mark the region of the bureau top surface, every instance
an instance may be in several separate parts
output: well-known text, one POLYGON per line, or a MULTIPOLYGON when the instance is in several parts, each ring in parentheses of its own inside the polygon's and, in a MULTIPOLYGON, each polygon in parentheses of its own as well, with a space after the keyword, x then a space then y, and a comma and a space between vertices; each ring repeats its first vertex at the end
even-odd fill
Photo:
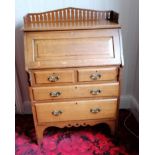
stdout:
POLYGON ((31 13, 27 14, 24 18, 24 26, 23 30, 26 31, 37 31, 56 30, 68 30, 73 29, 71 30, 78 29, 86 29, 111 28, 120 28, 120 26, 118 23, 118 13, 117 13, 113 11, 101 11, 84 9, 74 8, 65 8, 63 9, 55 10, 46 12, 36 13, 31 13))

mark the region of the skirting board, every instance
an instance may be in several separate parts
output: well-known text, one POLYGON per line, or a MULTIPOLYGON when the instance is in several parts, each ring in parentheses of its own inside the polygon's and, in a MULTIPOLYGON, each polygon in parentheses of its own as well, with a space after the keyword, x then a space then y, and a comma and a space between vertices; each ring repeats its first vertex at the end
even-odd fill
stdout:
POLYGON ((134 96, 130 95, 126 96, 122 96, 120 100, 120 109, 130 109, 130 110, 138 122, 139 120, 139 105, 137 101, 134 96))
MULTIPOLYGON (((125 95, 127 96, 121 96, 120 103, 120 109, 130 109, 130 110, 133 114, 137 120, 138 122, 139 118, 139 105, 135 98, 134 97, 130 95, 125 95)), ((31 105, 30 101, 25 101, 24 104, 24 112, 25 114, 29 114, 32 113, 31 110, 31 106, 29 105, 31 105)))

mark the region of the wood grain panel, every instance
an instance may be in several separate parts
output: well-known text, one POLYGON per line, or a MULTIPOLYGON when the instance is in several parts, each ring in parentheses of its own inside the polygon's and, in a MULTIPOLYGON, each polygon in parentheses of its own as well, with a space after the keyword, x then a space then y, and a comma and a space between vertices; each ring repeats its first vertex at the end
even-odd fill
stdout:
POLYGON ((39 123, 44 122, 53 122, 62 121, 79 120, 96 119, 111 118, 115 118, 116 116, 117 99, 107 99, 103 100, 94 100, 71 102, 54 102, 39 104, 35 104, 37 114, 37 118, 39 123), (62 113, 57 116, 56 116, 51 113, 61 111, 62 113), (95 113, 91 112, 92 110, 93 109, 100 109, 100 111, 95 113))
POLYGON ((25 56, 26 68, 32 69, 45 68, 50 68, 73 67, 91 66, 114 65, 121 65, 120 54, 119 37, 119 33, 118 29, 112 29, 110 30, 104 29, 102 30, 90 30, 62 31, 40 32, 27 32, 25 35, 25 51, 26 55, 25 56))
POLYGON ((113 58, 114 56, 113 45, 113 41, 111 37, 107 38, 102 37, 100 38, 84 38, 64 39, 60 39, 54 40, 56 39, 46 40, 47 39, 41 40, 35 40, 34 44, 36 48, 37 49, 34 49, 36 53, 36 57, 35 58, 37 61, 42 60, 47 60, 64 59, 62 60, 69 59, 75 59, 91 58, 97 58, 102 57, 113 58))

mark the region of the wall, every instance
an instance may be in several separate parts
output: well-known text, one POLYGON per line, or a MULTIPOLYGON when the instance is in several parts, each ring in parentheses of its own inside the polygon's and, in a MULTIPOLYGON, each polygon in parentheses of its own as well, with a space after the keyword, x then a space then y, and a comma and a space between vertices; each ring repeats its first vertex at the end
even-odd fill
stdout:
POLYGON ((54 0, 25 0, 27 1, 16 0, 16 6, 15 10, 16 14, 16 39, 16 66, 21 86, 23 102, 24 107, 26 112, 30 111, 29 101, 28 97, 27 84, 26 80, 27 76, 24 70, 24 66, 23 43, 23 34, 21 30, 23 23, 23 16, 29 12, 37 12, 50 10, 67 7, 75 7, 92 9, 107 10, 114 10, 120 13, 120 23, 122 26, 123 43, 124 53, 125 64, 123 72, 122 96, 122 102, 121 106, 127 108, 131 107, 131 102, 135 101, 134 103, 138 104, 138 74, 134 74, 138 71, 138 35, 139 35, 138 30, 138 6, 139 4, 138 0, 125 0, 127 1, 119 0, 93 0, 95 1, 89 0, 58 0, 60 1, 54 0))

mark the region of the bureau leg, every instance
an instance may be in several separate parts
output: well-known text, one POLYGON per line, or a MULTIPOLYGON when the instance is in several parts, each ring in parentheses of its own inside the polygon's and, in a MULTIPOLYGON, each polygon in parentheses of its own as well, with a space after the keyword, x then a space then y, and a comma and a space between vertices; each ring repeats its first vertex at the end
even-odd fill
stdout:
POLYGON ((32 104, 32 109, 34 122, 36 135, 38 145, 40 145, 42 141, 43 137, 44 129, 45 131, 46 126, 42 126, 37 124, 37 119, 35 106, 33 105, 32 104))
POLYGON ((36 126, 36 133, 38 145, 40 145, 43 139, 43 134, 46 127, 44 126, 36 126))
POLYGON ((112 136, 113 135, 117 134, 116 133, 116 121, 110 121, 106 122, 110 128, 112 136))

